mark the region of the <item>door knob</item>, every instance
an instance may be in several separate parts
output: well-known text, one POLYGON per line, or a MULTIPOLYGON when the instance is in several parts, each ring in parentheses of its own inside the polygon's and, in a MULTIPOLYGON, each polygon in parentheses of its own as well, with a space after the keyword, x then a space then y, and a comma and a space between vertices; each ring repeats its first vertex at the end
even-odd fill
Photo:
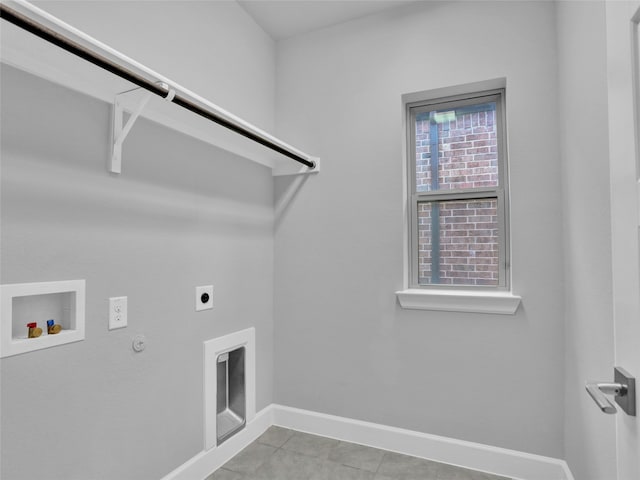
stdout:
POLYGON ((586 383, 586 389, 589 394, 603 412, 609 414, 615 414, 617 410, 614 405, 610 402, 604 394, 622 395, 626 395, 628 391, 627 385, 616 383, 586 383))
POLYGON ((614 370, 614 382, 610 383, 606 382, 587 382, 586 389, 590 396, 596 403, 603 413, 613 414, 617 411, 615 407, 604 394, 614 395, 615 402, 629 415, 635 416, 636 409, 635 386, 635 379, 622 368, 616 367, 614 370))

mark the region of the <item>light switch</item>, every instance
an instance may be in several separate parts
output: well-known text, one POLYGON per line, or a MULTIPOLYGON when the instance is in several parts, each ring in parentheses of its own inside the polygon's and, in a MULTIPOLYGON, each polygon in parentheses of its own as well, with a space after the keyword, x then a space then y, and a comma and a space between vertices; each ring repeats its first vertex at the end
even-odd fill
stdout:
POLYGON ((113 297, 109 298, 109 330, 111 330, 126 327, 127 325, 127 296, 121 297, 113 297))

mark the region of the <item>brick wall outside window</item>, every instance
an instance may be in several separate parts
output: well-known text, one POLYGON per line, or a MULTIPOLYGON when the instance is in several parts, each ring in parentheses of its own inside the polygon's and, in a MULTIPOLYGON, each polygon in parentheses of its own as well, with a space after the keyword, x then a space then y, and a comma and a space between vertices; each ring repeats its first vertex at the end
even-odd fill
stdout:
MULTIPOLYGON (((497 285, 499 272, 498 257, 499 242, 497 212, 498 204, 496 199, 488 199, 423 202, 418 205, 418 252, 419 284, 432 284, 432 210, 436 204, 439 209, 440 245, 439 284, 497 285)), ((438 151, 439 163, 438 174, 439 190, 498 186, 498 152, 496 134, 495 109, 460 115, 456 119, 438 124, 438 151)), ((417 117, 416 125, 416 191, 429 191, 431 187, 430 122, 428 114, 417 117)))

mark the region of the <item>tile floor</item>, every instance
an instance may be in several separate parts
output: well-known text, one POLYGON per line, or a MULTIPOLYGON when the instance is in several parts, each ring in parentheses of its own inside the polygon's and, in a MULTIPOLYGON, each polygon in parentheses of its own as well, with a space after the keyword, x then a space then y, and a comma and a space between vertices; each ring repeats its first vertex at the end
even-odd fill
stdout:
POLYGON ((272 426, 260 437, 205 480, 510 480, 506 478, 373 448, 272 426))

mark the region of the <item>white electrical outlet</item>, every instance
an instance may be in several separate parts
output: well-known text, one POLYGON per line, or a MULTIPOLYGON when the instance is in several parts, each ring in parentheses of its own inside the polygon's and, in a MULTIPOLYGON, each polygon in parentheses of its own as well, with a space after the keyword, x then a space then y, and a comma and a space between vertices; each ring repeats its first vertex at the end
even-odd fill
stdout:
POLYGON ((196 311, 199 311, 213 308, 213 285, 207 286, 200 286, 196 287, 196 296, 195 300, 196 304, 196 311))
POLYGON ((113 297, 109 298, 109 330, 111 330, 126 327, 127 325, 127 296, 121 297, 113 297))

